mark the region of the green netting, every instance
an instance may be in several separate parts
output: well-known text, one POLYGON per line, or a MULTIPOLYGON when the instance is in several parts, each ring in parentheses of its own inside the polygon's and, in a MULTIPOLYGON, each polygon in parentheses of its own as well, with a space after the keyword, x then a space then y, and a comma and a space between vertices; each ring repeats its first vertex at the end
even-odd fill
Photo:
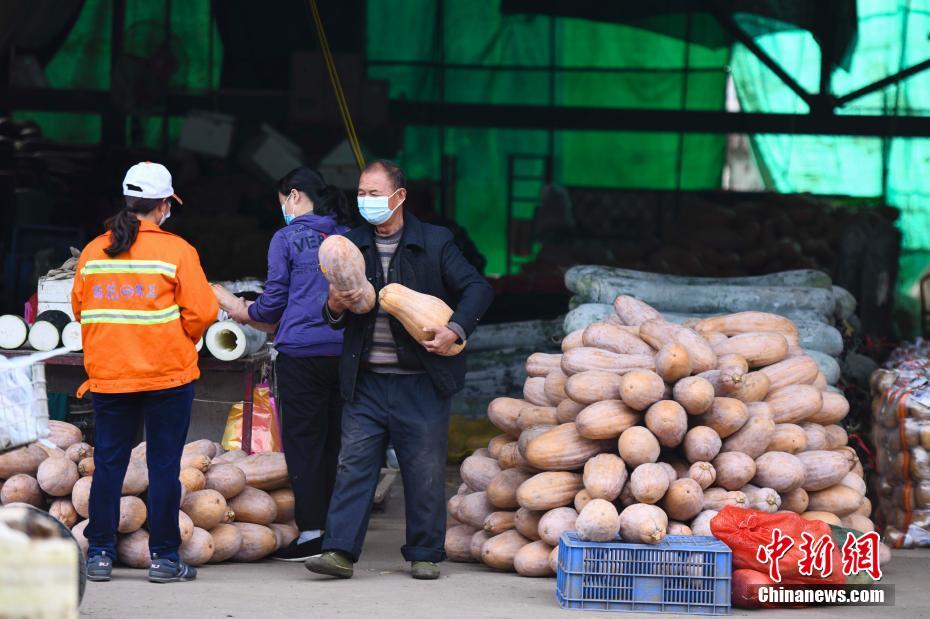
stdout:
MULTIPOLYGON (((915 299, 907 300, 915 278, 924 270, 915 267, 930 248, 930 179, 926 172, 926 163, 930 158, 930 140, 906 138, 887 139, 867 137, 764 135, 751 138, 766 180, 773 189, 784 192, 805 192, 859 196, 881 196, 903 212, 898 224, 903 234, 903 244, 910 257, 903 259, 897 294, 905 307, 914 308, 915 299)), ((832 77, 832 92, 844 94, 927 59, 930 54, 926 33, 930 30, 930 0, 858 0, 859 28, 858 41, 849 71, 838 70, 832 77)), ((808 106, 742 46, 735 46, 732 63, 734 80, 743 110, 806 113, 808 106)), ((855 101, 838 111, 845 114, 879 114, 924 115, 930 113, 930 72, 924 72, 855 101)), ((819 77, 819 48, 807 31, 792 31, 758 37, 757 42, 809 91, 817 91, 819 77)))
MULTIPOLYGON (((110 62, 112 2, 108 0, 86 0, 75 24, 59 51, 44 69, 51 88, 108 90, 111 86, 110 62)), ((188 0, 171 3, 171 34, 172 48, 181 61, 171 78, 170 89, 179 91, 202 90, 218 87, 223 53, 221 41, 210 18, 210 0, 188 0), (213 63, 210 62, 210 30, 213 29, 213 63)), ((165 40, 165 0, 126 0, 124 49, 129 54, 148 55, 154 52, 165 40)), ((21 111, 15 117, 32 119, 39 123, 45 135, 54 140, 72 143, 95 143, 101 140, 101 123, 99 114, 85 114, 21 111)), ((137 137, 137 144, 158 148, 162 141, 162 117, 142 114, 127 122, 134 125, 126 134, 137 137)), ((176 138, 180 127, 179 119, 169 119, 169 137, 176 138)))
MULTIPOLYGON (((370 77, 390 80, 391 97, 418 101, 669 109, 724 109, 727 51, 685 44, 682 40, 622 25, 540 16, 501 16, 498 0, 444 0, 441 32, 437 27, 435 0, 412 0, 402 3, 368 2, 367 51, 370 77)), ((552 155, 554 181, 571 186, 708 189, 718 187, 725 154, 725 136, 591 131, 555 131, 531 130, 414 127, 406 128, 404 147, 398 157, 411 178, 439 180, 442 154, 456 158, 455 215, 488 259, 488 274, 501 274, 505 269, 509 154, 552 155)), ((514 210, 516 217, 531 218, 534 204, 521 201, 514 210)), ((538 195, 540 183, 526 182, 513 193, 538 195)), ((689 28, 717 28, 708 18, 694 17, 689 28)), ((683 34, 689 26, 685 17, 673 18, 683 34)))

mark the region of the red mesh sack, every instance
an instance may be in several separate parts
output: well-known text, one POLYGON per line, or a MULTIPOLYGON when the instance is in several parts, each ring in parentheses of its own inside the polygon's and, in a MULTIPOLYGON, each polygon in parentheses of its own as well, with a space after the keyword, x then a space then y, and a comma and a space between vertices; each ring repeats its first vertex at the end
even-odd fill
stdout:
POLYGON ((842 561, 839 545, 833 551, 833 572, 825 579, 816 569, 811 577, 799 574, 799 563, 805 557, 800 547, 803 541, 801 534, 807 531, 815 540, 824 535, 832 537, 832 531, 829 525, 821 521, 805 519, 795 513, 770 513, 728 506, 722 509, 710 522, 712 535, 726 544, 732 551, 733 569, 749 569, 768 574, 770 565, 757 558, 758 548, 771 545, 774 529, 779 529, 782 535, 793 541, 791 548, 778 562, 782 584, 845 584, 846 579, 842 572, 842 561))

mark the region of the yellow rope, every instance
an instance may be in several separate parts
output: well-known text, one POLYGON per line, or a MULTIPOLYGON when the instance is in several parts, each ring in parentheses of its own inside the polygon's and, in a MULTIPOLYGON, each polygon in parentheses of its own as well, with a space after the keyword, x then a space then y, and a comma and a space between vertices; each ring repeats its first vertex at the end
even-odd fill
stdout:
POLYGON ((348 140, 360 171, 364 168, 365 164, 359 141, 351 115, 334 62, 319 13, 316 0, 309 0, 310 8, 319 39, 325 62, 343 121, 345 126, 348 140))

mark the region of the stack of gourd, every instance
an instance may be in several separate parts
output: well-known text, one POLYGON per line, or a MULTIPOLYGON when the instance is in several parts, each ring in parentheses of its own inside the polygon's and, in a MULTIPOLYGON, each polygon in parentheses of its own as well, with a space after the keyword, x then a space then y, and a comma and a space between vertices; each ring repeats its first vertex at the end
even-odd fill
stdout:
POLYGON ((785 510, 864 531, 873 530, 862 468, 840 424, 850 408, 843 394, 828 385, 816 362, 800 348, 797 328, 791 320, 774 314, 750 311, 673 324, 647 304, 628 296, 619 296, 608 318, 568 334, 562 342, 562 354, 533 353, 528 359, 523 399, 497 398, 488 407, 488 419, 503 432, 462 463, 459 493, 450 499, 446 551, 453 561, 480 561, 499 570, 514 570, 524 576, 545 576, 555 573, 558 539, 565 530, 576 530, 583 540, 606 541, 620 537, 630 542, 656 543, 667 534, 710 535, 710 519, 726 504, 773 512, 785 510))
MULTIPOLYGON (((299 533, 293 520, 294 504, 283 453, 246 454, 242 451, 224 452, 219 444, 205 439, 186 444, 181 465, 182 504, 178 515, 182 542, 180 553, 182 559, 193 566, 230 560, 246 562, 259 560, 291 542, 299 533)), ((90 493, 94 471, 93 447, 83 442, 82 431, 70 424, 50 420, 50 448, 37 442, 0 455, 0 500, 1 504, 26 503, 47 510, 70 529, 86 553, 88 543, 83 533, 88 523, 90 493)), ((128 567, 149 568, 149 558, 146 502, 143 495, 148 488, 145 442, 132 450, 120 501, 118 561, 128 567)))

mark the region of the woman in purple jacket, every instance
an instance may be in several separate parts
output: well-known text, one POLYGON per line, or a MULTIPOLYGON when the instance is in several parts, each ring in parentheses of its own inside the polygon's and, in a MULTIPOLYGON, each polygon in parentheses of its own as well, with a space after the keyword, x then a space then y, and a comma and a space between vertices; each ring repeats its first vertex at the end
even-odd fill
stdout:
POLYGON ((268 251, 268 277, 263 294, 248 306, 248 316, 232 316, 236 319, 279 324, 274 339, 278 355, 274 366, 285 455, 295 499, 295 520, 301 534, 292 544, 278 551, 273 558, 288 561, 302 561, 321 552, 322 538, 329 501, 334 485, 340 444, 342 400, 339 389, 339 361, 342 350, 342 332, 332 329, 323 319, 322 307, 328 296, 328 283, 320 271, 318 252, 321 243, 328 235, 345 233, 350 219, 347 200, 341 190, 326 183, 318 172, 305 166, 293 170, 278 182, 278 197, 286 225, 274 234, 268 251))

